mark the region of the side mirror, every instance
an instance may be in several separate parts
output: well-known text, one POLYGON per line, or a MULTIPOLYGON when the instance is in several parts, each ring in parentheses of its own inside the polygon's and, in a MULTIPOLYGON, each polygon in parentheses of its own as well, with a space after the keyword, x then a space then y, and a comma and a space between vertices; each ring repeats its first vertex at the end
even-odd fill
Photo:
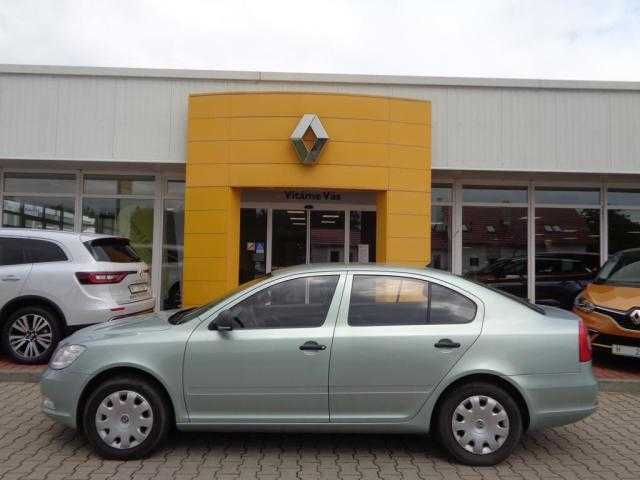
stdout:
POLYGON ((209 324, 209 330, 224 331, 229 331, 233 330, 233 318, 231 313, 229 310, 225 310, 220 312, 216 318, 209 324))

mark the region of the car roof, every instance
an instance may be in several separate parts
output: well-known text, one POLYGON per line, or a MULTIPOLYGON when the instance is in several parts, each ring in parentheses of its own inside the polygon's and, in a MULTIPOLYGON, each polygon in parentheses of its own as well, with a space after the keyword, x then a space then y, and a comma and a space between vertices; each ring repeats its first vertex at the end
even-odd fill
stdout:
POLYGON ((429 276, 441 278, 444 280, 451 279, 460 280, 460 277, 454 275, 448 272, 428 267, 414 267, 401 264, 383 263, 354 263, 350 264, 340 263, 321 263, 317 264, 303 265, 282 268, 272 271, 273 277, 295 274, 334 271, 367 271, 405 273, 423 275, 428 274, 429 276))
POLYGON ((66 231, 25 228, 0 227, 0 236, 27 237, 33 238, 66 239, 76 238, 82 241, 104 238, 122 238, 115 236, 102 234, 88 233, 82 233, 66 231))

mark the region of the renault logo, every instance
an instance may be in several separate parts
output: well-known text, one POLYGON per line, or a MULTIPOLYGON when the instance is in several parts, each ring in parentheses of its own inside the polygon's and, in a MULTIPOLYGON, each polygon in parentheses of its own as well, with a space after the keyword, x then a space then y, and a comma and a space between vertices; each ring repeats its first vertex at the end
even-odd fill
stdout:
POLYGON ((328 135, 316 114, 308 113, 303 115, 290 137, 295 150, 301 162, 306 165, 315 164, 324 146, 329 139, 328 135))
POLYGON ((640 326, 640 309, 635 309, 637 310, 633 310, 629 315, 631 321, 634 325, 639 326, 640 326))

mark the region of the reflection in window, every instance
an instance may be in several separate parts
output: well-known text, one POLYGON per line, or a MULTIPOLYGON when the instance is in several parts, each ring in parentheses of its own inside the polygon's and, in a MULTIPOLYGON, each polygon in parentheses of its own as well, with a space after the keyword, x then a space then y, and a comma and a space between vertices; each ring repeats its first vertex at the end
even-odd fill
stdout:
POLYGON ((53 174, 13 173, 6 173, 4 177, 4 187, 5 193, 34 194, 73 194, 76 190, 76 179, 75 175, 69 174, 65 175, 53 174))
POLYGON ((620 251, 640 247, 640 209, 636 210, 632 209, 610 209, 608 212, 608 251, 610 255, 620 251))
POLYGON ((543 187, 537 187, 535 194, 535 199, 536 203, 567 205, 600 205, 600 190, 596 188, 591 189, 577 188, 565 188, 543 187))
POLYGON ((161 288, 162 309, 171 309, 178 308, 182 305, 181 289, 183 258, 184 216, 184 201, 176 199, 171 200, 167 198, 164 205, 164 219, 163 248, 161 288))
POLYGON ((267 209, 241 208, 240 235, 239 282, 241 284, 251 280, 265 275, 266 271, 267 209))
POLYGON ((153 195, 155 187, 154 178, 145 176, 121 176, 99 175, 86 175, 84 178, 84 193, 88 194, 105 195, 153 195))
POLYGON ((536 208, 535 236, 536 242, 536 303, 571 309, 576 296, 595 275, 600 263, 599 253, 600 249, 600 209, 558 208, 536 208))
POLYGON ((487 284, 523 298, 527 298, 527 208, 515 207, 494 207, 464 206, 463 211, 463 223, 467 228, 463 230, 462 238, 463 244, 462 258, 463 262, 463 274, 468 277, 487 284))
POLYGON ((41 197, 19 196, 5 196, 3 203, 3 214, 2 225, 5 227, 18 227, 57 230, 73 231, 74 227, 74 219, 75 201, 73 197, 41 197))
POLYGON ((306 211, 302 210, 291 209, 289 210, 273 210, 273 224, 272 269, 275 270, 282 267, 297 265, 306 263, 306 240, 307 234, 306 211))
POLYGON ((432 206, 431 213, 431 261, 430 266, 438 269, 451 271, 451 222, 452 208, 449 206, 432 206))
POLYGON ((511 204, 526 204, 528 196, 527 187, 513 188, 515 187, 497 187, 465 186, 463 192, 463 201, 467 203, 488 203, 511 204))
POLYGON ((310 263, 344 262, 345 230, 345 216, 344 211, 326 211, 312 210, 310 213, 311 220, 310 239, 310 263))
POLYGON ((133 246, 144 262, 151 265, 152 256, 154 207, 153 199, 120 199, 98 198, 84 198, 83 203, 82 232, 99 233, 129 237, 133 246))
POLYGON ((375 262, 376 256, 376 211, 350 211, 350 234, 349 261, 353 263, 360 263, 375 262))
POLYGON ((240 302, 230 309, 230 313, 235 323, 234 327, 251 329, 268 328, 308 328, 319 327, 324 323, 331 304, 339 276, 335 275, 321 275, 323 276, 303 277, 285 281, 259 291, 248 298, 240 302))

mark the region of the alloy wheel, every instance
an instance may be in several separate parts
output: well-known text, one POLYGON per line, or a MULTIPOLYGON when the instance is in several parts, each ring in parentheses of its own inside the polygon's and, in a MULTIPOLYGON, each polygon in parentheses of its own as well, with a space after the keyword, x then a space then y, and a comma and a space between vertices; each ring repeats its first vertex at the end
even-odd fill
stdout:
POLYGON ((9 328, 9 346, 16 355, 27 360, 32 360, 43 355, 51 349, 53 340, 53 334, 52 327, 49 320, 40 314, 33 313, 23 315, 14 320, 9 328))
POLYGON ((121 390, 110 394, 102 400, 96 412, 95 419, 96 430, 102 441, 110 447, 123 450, 133 448, 141 444, 148 437, 153 425, 153 413, 150 403, 139 393, 129 390, 121 390))
POLYGON ((463 400, 454 411, 451 422, 454 437, 460 446, 472 454, 484 455, 496 452, 504 443, 509 434, 509 418, 505 408, 496 400, 486 395, 474 395, 463 400))

